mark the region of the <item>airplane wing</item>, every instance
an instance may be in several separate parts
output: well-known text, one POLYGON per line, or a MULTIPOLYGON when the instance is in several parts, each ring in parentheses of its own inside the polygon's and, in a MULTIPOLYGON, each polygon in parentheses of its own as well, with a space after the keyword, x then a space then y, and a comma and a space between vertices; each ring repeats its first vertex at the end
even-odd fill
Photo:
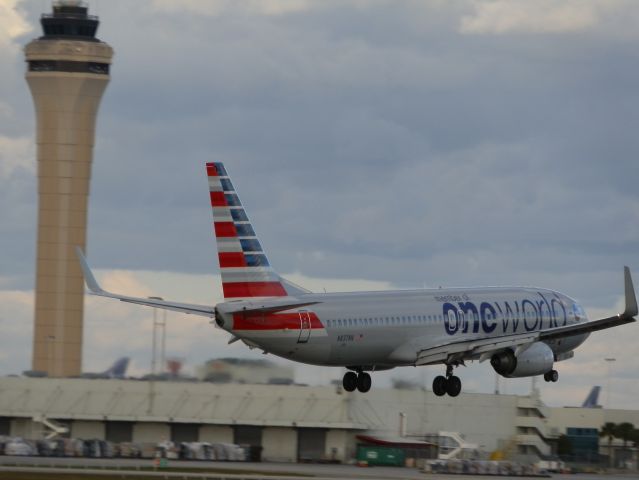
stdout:
POLYGON ((553 339, 560 338, 582 333, 588 333, 605 329, 637 321, 634 317, 638 315, 638 308, 636 296, 630 271, 627 265, 624 269, 625 311, 615 316, 559 327, 540 333, 540 339, 553 339))
MULTIPOLYGON (((218 308, 211 306, 174 302, 153 298, 145 298, 131 297, 112 293, 102 289, 95 278, 80 247, 76 247, 76 253, 80 262, 86 284, 93 295, 117 299, 123 302, 154 307, 178 312, 215 318, 218 308)), ((312 301, 301 301, 294 297, 279 297, 272 299, 260 300, 227 302, 219 305, 221 312, 226 314, 264 312, 275 312, 312 305, 320 302, 312 301)))
POLYGON ((428 365, 440 363, 453 363, 451 362, 477 359, 483 361, 491 357, 493 353, 509 348, 519 349, 524 348, 538 340, 539 332, 531 332, 527 333, 473 340, 458 342, 452 342, 432 348, 420 351, 417 356, 416 365, 428 365))
POLYGON ((95 278, 87 262, 81 249, 76 246, 76 251, 83 273, 86 284, 92 294, 98 296, 117 299, 124 302, 160 308, 190 314, 199 315, 209 317, 215 317, 215 308, 211 306, 207 306, 166 301, 160 299, 131 297, 108 292, 102 289, 95 278))
POLYGON ((516 356, 535 341, 555 339, 602 330, 636 321, 634 317, 638 315, 638 306, 635 292, 629 268, 625 266, 624 271, 625 311, 615 316, 555 328, 544 331, 531 332, 495 337, 457 342, 451 342, 427 349, 419 351, 417 355, 416 365, 425 365, 477 359, 481 362, 490 358, 493 354, 508 348, 513 349, 516 356))

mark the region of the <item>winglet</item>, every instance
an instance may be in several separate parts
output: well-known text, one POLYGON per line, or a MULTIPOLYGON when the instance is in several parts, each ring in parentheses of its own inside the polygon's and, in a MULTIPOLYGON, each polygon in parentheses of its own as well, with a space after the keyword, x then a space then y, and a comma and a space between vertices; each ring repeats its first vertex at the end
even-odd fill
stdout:
POLYGON ((639 311, 634 287, 629 267, 625 266, 624 269, 624 276, 625 298, 625 310, 622 316, 627 317, 634 317, 638 315, 639 311))
POLYGON ((94 293, 99 294, 103 294, 105 293, 99 285, 94 276, 80 247, 76 246, 76 251, 87 287, 94 293))

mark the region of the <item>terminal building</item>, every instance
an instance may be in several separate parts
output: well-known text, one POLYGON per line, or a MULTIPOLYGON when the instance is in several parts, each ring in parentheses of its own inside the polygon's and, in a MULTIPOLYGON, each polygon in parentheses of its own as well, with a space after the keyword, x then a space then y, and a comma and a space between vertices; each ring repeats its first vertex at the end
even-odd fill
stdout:
POLYGON ((0 379, 0 434, 33 439, 43 438, 46 420, 65 426, 71 438, 104 440, 114 442, 158 443, 170 440, 174 442, 218 442, 261 447, 262 460, 282 462, 311 461, 349 462, 355 458, 357 446, 365 438, 378 444, 396 446, 427 441, 440 432, 457 432, 467 443, 476 445, 474 456, 488 458, 542 457, 555 453, 558 436, 567 435, 576 447, 593 440, 600 453, 607 455, 607 441, 598 439, 598 431, 605 422, 639 424, 639 411, 592 408, 549 408, 534 394, 527 396, 465 393, 456 398, 434 396, 432 392, 420 389, 376 388, 367 394, 344 392, 340 386, 312 386, 295 385, 122 380, 6 377, 0 379))
POLYGON ((437 397, 431 392, 418 390, 377 389, 369 394, 349 393, 336 386, 324 387, 176 382, 152 382, 129 380, 96 380, 6 377, 0 380, 0 433, 27 438, 41 438, 42 423, 34 420, 44 417, 68 426, 71 437, 122 442, 202 441, 232 443, 262 447, 262 458, 267 461, 332 460, 346 462, 354 457, 359 434, 384 440, 400 438, 400 412, 407 418, 404 437, 417 441, 442 430, 459 432, 486 452, 507 448, 516 453, 548 454, 551 448, 545 439, 545 423, 550 412, 536 398, 508 395, 465 394, 457 398, 437 397))
POLYGON ((338 386, 315 387, 296 385, 286 385, 192 382, 5 377, 0 380, 0 434, 34 439, 43 437, 43 418, 67 426, 71 438, 100 439, 115 442, 186 442, 201 441, 231 443, 261 447, 264 461, 351 461, 363 436, 383 444, 397 444, 426 440, 441 431, 458 432, 466 440, 477 446, 478 454, 489 455, 499 451, 502 458, 520 455, 544 456, 552 453, 552 444, 561 429, 586 425, 598 428, 611 416, 629 418, 626 414, 598 409, 590 420, 572 419, 571 415, 581 409, 549 409, 536 396, 499 395, 466 393, 456 398, 438 397, 431 392, 419 389, 375 389, 367 394, 345 392, 338 386))

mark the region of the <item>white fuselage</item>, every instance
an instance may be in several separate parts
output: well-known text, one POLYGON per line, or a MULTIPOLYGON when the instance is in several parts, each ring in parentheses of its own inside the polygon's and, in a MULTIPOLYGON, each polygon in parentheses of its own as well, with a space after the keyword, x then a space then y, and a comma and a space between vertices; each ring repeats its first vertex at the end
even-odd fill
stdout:
MULTIPOLYGON (((467 288, 345 293, 309 294, 296 297, 302 302, 318 302, 306 308, 258 315, 235 314, 226 316, 223 328, 250 345, 258 347, 267 352, 292 360, 316 365, 361 367, 378 370, 406 365, 414 365, 419 351, 436 347, 447 343, 547 330, 556 327, 587 321, 584 311, 574 300, 558 292, 537 288, 503 287, 467 288)), ((581 334, 546 342, 556 356, 573 350, 587 338, 588 334, 581 334)))

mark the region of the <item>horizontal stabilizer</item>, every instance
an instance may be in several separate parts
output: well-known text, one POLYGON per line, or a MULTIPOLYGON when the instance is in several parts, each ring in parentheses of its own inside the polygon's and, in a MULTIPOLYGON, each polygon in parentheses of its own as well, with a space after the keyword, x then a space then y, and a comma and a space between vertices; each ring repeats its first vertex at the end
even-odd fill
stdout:
POLYGON ((301 301, 294 297, 279 297, 281 298, 265 299, 261 302, 245 301, 230 302, 219 305, 219 311, 224 314, 245 313, 273 313, 317 304, 322 302, 312 301, 301 301))
POLYGON ((183 313, 199 315, 209 317, 215 317, 215 308, 211 306, 207 306, 166 301, 159 299, 131 297, 108 292, 102 289, 95 278, 87 262, 81 249, 76 246, 76 253, 81 266, 86 284, 93 295, 118 299, 123 302, 149 306, 183 313))

